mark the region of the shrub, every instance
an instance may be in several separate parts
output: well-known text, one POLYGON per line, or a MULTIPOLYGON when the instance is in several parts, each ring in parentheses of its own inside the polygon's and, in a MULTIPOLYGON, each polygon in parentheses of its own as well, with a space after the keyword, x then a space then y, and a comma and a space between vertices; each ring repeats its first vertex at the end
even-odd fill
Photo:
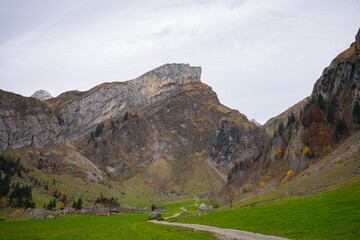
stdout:
POLYGON ((295 172, 293 170, 289 170, 286 174, 286 175, 282 181, 281 180, 281 185, 285 184, 287 182, 295 176, 295 172))
POLYGON ((282 156, 282 148, 278 149, 275 153, 275 155, 278 159, 279 158, 282 156))
POLYGON ((306 146, 303 148, 302 155, 303 156, 308 156, 310 152, 309 148, 306 146))
POLYGON ((63 202, 59 202, 56 207, 58 209, 64 209, 65 207, 64 203, 63 202))

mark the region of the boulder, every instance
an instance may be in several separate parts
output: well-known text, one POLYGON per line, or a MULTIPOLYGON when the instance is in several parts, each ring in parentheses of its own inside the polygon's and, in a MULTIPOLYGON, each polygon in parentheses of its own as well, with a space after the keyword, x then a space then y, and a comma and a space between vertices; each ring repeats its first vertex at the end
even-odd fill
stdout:
POLYGON ((156 219, 161 218, 161 214, 158 212, 151 212, 148 218, 148 220, 152 220, 156 219))

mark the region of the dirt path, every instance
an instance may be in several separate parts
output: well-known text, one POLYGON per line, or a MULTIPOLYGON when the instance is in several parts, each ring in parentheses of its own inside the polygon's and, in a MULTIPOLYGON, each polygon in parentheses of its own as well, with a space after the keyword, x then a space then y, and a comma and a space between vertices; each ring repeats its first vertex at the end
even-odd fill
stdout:
POLYGON ((152 220, 153 221, 148 221, 157 224, 161 224, 166 225, 183 227, 190 228, 198 230, 208 231, 214 233, 217 238, 222 239, 227 239, 248 240, 288 240, 285 238, 265 235, 244 231, 232 229, 226 229, 209 226, 203 225, 193 224, 179 223, 175 223, 162 221, 158 221, 152 220))
POLYGON ((177 213, 169 217, 164 218, 166 221, 168 219, 177 217, 182 214, 182 213, 187 211, 185 208, 181 207, 180 209, 183 211, 179 213, 177 213))

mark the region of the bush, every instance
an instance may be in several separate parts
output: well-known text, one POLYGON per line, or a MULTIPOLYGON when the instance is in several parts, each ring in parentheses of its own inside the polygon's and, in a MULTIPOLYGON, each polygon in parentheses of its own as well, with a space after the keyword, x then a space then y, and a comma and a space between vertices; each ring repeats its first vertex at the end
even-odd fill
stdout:
POLYGON ((279 158, 282 156, 282 148, 278 149, 275 153, 275 155, 278 159, 279 158))
POLYGON ((293 170, 289 170, 284 178, 281 182, 281 185, 285 184, 287 182, 295 176, 295 172, 293 170))

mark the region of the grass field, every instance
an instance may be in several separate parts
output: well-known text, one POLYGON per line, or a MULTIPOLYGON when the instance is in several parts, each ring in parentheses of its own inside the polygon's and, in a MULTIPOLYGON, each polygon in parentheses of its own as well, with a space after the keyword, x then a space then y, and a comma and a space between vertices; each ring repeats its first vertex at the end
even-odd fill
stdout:
POLYGON ((224 228, 230 228, 237 229, 270 235, 286 237, 292 239, 360 239, 360 183, 339 188, 314 195, 305 197, 291 197, 274 201, 250 205, 237 209, 232 210, 226 209, 220 211, 197 217, 179 220, 179 222, 209 225, 224 228))
MULTIPOLYGON (((188 200, 183 202, 178 202, 162 204, 155 204, 157 205, 164 206, 166 210, 166 212, 163 212, 161 213, 162 217, 169 217, 173 215, 182 211, 181 208, 182 207, 186 209, 187 211, 191 212, 199 210, 199 206, 201 203, 205 203, 207 205, 210 203, 207 201, 202 201, 188 200), (198 204, 198 206, 195 205, 196 201, 198 204)), ((140 205, 136 207, 142 208, 147 207, 151 207, 151 205, 140 205)))
POLYGON ((94 239, 125 239, 129 240, 134 239, 210 239, 217 239, 206 232, 194 231, 189 229, 164 226, 146 222, 147 214, 128 214, 123 216, 69 216, 53 219, 37 220, 15 221, 6 221, 0 223, 0 239, 4 240, 9 239, 94 239))

